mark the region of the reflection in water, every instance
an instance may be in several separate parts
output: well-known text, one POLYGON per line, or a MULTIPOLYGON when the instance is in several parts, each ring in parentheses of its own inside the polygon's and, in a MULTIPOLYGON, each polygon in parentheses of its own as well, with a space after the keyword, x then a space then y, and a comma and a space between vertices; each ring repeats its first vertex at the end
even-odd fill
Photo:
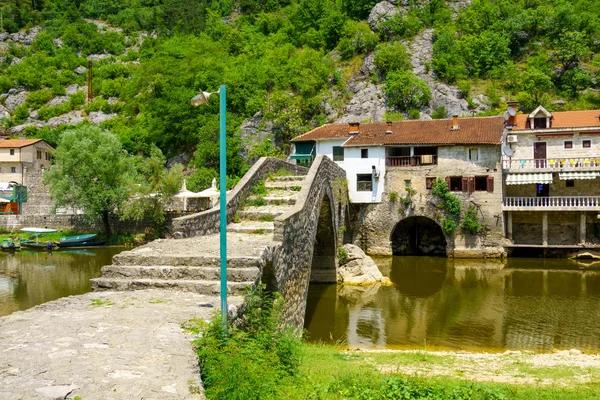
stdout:
POLYGON ((44 251, 23 251, 12 253, 0 252, 0 316, 7 315, 15 311, 27 309, 39 304, 67 296, 85 293, 91 291, 90 279, 100 276, 101 266, 111 264, 112 256, 124 250, 124 247, 108 247, 89 250, 78 250, 56 251, 51 253, 44 251))
POLYGON ((375 260, 384 274, 389 276, 394 285, 389 287, 373 286, 366 288, 310 284, 305 325, 311 340, 346 342, 350 347, 457 348, 476 350, 530 349, 546 351, 556 348, 576 348, 595 350, 600 349, 600 272, 575 270, 569 260, 547 260, 509 259, 506 264, 493 261, 469 260, 449 260, 442 258, 412 257, 395 257, 375 260))

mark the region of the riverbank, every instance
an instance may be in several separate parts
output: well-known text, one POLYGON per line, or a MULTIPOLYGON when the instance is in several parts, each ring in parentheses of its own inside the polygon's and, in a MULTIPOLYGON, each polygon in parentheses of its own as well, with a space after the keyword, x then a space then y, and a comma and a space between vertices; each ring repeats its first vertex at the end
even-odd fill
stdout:
MULTIPOLYGON (((148 291, 91 293, 63 298, 0 318, 0 399, 72 399, 76 396, 83 400, 104 399, 203 399, 201 383, 195 354, 190 343, 191 338, 180 326, 187 320, 208 318, 218 307, 219 298, 190 293, 155 290, 148 291)), ((232 298, 230 304, 236 303, 240 299, 232 298)))

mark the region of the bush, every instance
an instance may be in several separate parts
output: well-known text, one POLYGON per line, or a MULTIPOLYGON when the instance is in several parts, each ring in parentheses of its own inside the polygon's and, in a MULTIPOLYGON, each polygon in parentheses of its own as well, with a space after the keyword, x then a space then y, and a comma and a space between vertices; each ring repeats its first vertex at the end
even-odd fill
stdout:
POLYGON ((420 111, 417 109, 412 109, 408 111, 409 117, 410 119, 415 120, 420 118, 420 111))
POLYGON ((390 202, 396 202, 398 199, 398 193, 396 191, 393 191, 389 192, 389 198, 390 202))
POLYGON ((426 82, 408 71, 395 71, 388 74, 384 88, 390 104, 403 110, 418 109, 428 104, 431 98, 431 93, 429 87, 426 82))
POLYGON ((15 108, 13 117, 13 121, 17 124, 20 124, 24 122, 29 116, 29 108, 26 102, 23 104, 15 108))
POLYGON ((53 98, 53 95, 51 91, 47 89, 42 89, 32 92, 27 95, 27 102, 31 108, 35 109, 39 108, 45 104, 53 98))
POLYGON ((457 227, 456 222, 451 218, 443 218, 441 221, 442 229, 443 233, 447 235, 448 235, 456 231, 457 227))
POLYGON ((470 204, 464 216, 461 226, 462 231, 469 234, 474 235, 482 231, 482 227, 479 222, 477 214, 477 209, 471 204, 470 204))
POLYGON ((348 251, 341 247, 338 247, 338 263, 341 265, 345 263, 345 262, 348 258, 348 251))
POLYGON ((439 106, 431 115, 431 117, 434 119, 442 119, 447 118, 448 114, 446 108, 443 106, 439 106))
POLYGON ((277 398, 280 381, 295 374, 300 363, 300 339, 289 329, 284 327, 283 318, 283 302, 279 294, 267 294, 264 285, 260 286, 246 293, 242 317, 234 323, 223 324, 220 314, 215 316, 201 332, 201 337, 195 341, 199 358, 201 373, 207 397, 213 399, 232 399, 247 400, 271 398, 277 398))
POLYGON ((385 76, 392 71, 397 71, 406 69, 410 69, 411 64, 410 59, 407 53, 406 48, 402 43, 380 43, 377 47, 374 59, 374 63, 385 76))

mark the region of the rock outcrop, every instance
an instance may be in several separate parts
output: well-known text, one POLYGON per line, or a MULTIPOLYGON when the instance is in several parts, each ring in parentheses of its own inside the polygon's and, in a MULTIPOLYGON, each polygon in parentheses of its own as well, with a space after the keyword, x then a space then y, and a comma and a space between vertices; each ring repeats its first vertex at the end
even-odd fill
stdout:
POLYGON ((381 24, 400 12, 400 9, 395 6, 395 5, 388 1, 382 1, 374 6, 369 15, 368 20, 369 25, 373 31, 377 31, 379 24, 381 24))
POLYGON ((17 90, 11 89, 8 94, 5 100, 4 104, 7 109, 12 112, 18 107, 24 103, 25 103, 28 92, 24 90, 17 90))
POLYGON ((348 254, 346 258, 340 261, 340 265, 338 271, 338 282, 351 285, 366 285, 378 283, 382 283, 386 284, 390 282, 388 278, 384 277, 371 257, 365 254, 357 245, 347 244, 341 248, 348 254))

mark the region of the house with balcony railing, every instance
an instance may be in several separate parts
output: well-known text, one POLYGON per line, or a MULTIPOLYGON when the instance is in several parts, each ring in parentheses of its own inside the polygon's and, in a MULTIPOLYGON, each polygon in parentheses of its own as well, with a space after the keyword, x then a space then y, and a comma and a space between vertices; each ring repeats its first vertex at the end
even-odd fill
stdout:
POLYGON ((504 197, 502 206, 506 222, 506 236, 517 245, 565 246, 600 243, 600 238, 595 238, 594 231, 598 231, 597 221, 600 214, 600 141, 600 110, 550 112, 541 106, 529 114, 518 114, 516 104, 511 104, 506 116, 508 129, 502 149, 502 165, 504 180, 504 197))

